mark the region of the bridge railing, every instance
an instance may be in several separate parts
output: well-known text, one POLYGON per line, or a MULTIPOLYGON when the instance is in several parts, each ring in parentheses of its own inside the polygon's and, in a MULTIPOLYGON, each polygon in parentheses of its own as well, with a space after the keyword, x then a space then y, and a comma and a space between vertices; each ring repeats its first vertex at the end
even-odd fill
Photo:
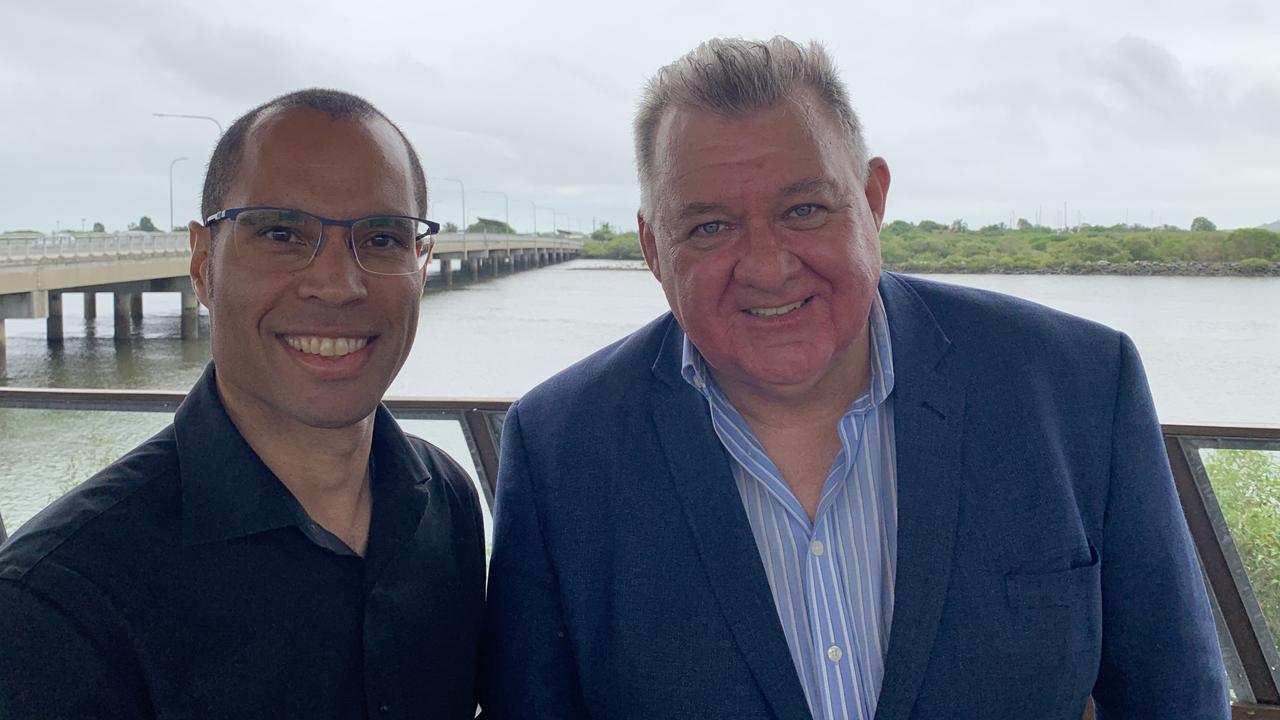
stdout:
POLYGON ((53 261, 90 260, 159 255, 167 256, 189 253, 188 233, 156 233, 130 231, 113 233, 65 233, 49 235, 13 234, 0 235, 0 264, 36 264, 53 261))
MULTIPOLYGON (((62 233, 50 235, 39 235, 31 233, 0 234, 0 264, 20 265, 54 261, 89 261, 132 257, 181 255, 189 252, 189 238, 186 232, 161 233, 131 231, 111 233, 62 233)), ((446 233, 436 237, 436 255, 462 253, 538 250, 580 250, 582 238, 544 235, 514 235, 471 233, 446 233)))

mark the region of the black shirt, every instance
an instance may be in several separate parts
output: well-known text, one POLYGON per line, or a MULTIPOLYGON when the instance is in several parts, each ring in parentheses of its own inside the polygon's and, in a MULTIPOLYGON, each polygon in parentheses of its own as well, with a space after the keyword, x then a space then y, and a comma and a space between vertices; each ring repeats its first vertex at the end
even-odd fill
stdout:
POLYGON ((178 410, 173 424, 26 523, 0 550, 0 720, 35 718, 473 718, 476 651, 484 592, 484 539, 478 499, 465 473, 440 450, 403 432, 383 407, 377 409, 372 447, 372 520, 364 559, 331 544, 337 539, 316 531, 295 499, 255 454, 228 418, 215 390, 212 364, 178 410))

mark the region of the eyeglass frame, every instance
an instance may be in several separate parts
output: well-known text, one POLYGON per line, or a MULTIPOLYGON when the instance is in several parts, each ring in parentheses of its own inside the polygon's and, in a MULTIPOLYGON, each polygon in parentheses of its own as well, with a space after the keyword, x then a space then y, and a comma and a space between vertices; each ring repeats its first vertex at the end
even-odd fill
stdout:
POLYGON ((304 264, 296 269, 300 270, 308 267, 322 251, 325 241, 324 227, 331 226, 347 228, 346 243, 358 267, 363 271, 370 274, 390 277, 411 275, 420 271, 426 266, 435 243, 434 238, 426 243, 426 251, 416 256, 428 258, 415 270, 404 273, 381 273, 370 270, 362 264, 354 246, 353 226, 363 221, 381 218, 412 220, 426 225, 428 231, 414 237, 417 242, 440 233, 441 225, 435 221, 413 216, 394 214, 376 214, 363 216, 349 220, 340 220, 328 218, 298 209, 272 206, 250 206, 244 207, 223 209, 205 219, 204 226, 211 231, 214 224, 224 221, 234 222, 239 215, 247 211, 270 210, 299 213, 319 220, 321 225, 314 251, 304 264))

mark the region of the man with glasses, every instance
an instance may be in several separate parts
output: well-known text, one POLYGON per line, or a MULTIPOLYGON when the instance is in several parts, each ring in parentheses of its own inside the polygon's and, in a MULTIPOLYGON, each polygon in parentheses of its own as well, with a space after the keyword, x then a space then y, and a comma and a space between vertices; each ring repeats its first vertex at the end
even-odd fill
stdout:
POLYGON ((470 718, 484 582, 484 538, 477 496, 464 472, 440 450, 403 433, 379 401, 410 352, 436 223, 428 220, 426 182, 417 154, 397 127, 369 103, 343 92, 308 90, 278 98, 244 115, 221 138, 209 164, 200 223, 190 223, 192 284, 211 315, 213 361, 176 413, 173 424, 27 523, 0 553, 0 718, 234 717, 239 718, 470 718))

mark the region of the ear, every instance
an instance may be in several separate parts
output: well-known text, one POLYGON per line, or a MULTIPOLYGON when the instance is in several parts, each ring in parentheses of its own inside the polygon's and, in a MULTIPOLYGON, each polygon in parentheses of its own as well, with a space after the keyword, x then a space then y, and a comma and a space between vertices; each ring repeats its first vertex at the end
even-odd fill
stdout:
POLYGON ((209 300, 210 296, 210 285, 209 276, 212 257, 211 246, 211 229, 195 221, 191 221, 188 225, 191 256, 189 271, 193 289, 202 303, 207 307, 211 307, 209 300))
POLYGON ((656 244, 656 239, 652 225, 647 223, 642 213, 638 212, 637 216, 639 240, 646 264, 659 283, 662 279, 656 244))
POLYGON ((870 160, 864 190, 867 202, 875 221, 878 230, 881 226, 884 217, 891 176, 886 161, 880 157, 875 157, 870 160))

